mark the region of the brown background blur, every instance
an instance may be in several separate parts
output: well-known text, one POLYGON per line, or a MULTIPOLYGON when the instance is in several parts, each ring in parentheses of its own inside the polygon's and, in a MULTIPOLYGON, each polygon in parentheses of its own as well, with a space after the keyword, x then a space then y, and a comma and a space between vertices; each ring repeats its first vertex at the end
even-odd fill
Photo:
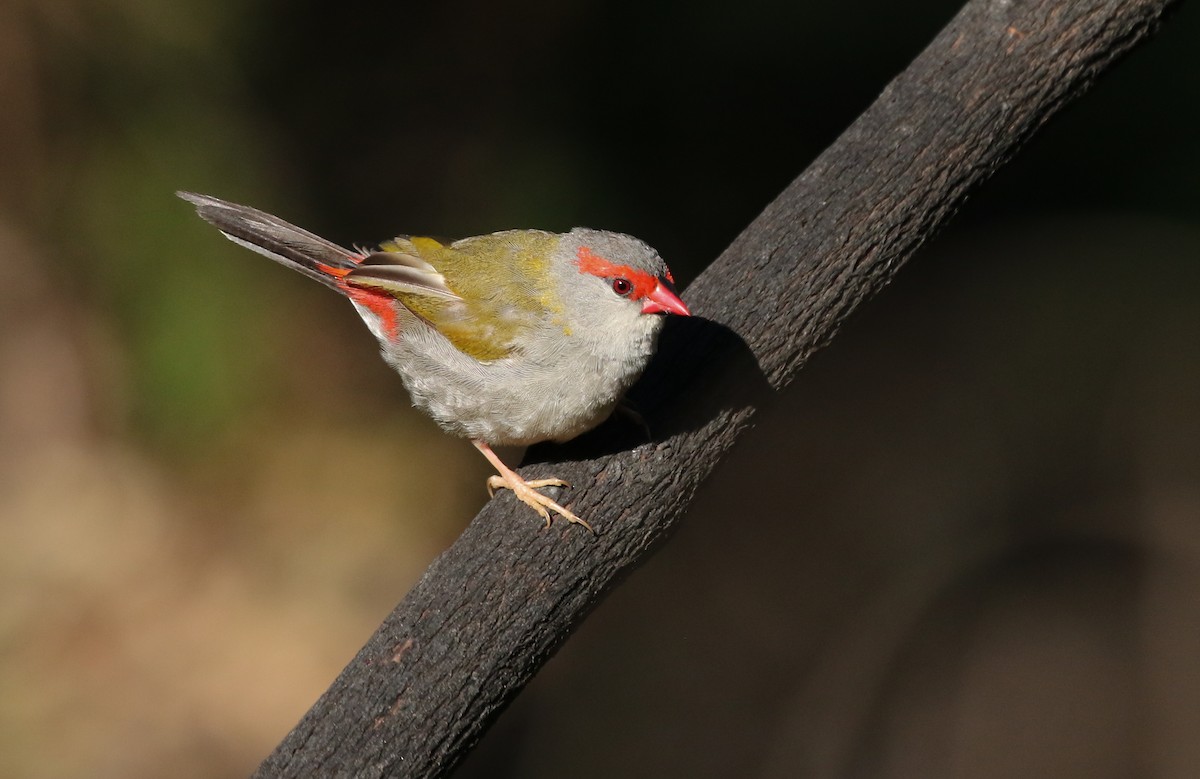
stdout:
MULTIPOLYGON (((686 283, 921 50, 958 2, 557 2, 398 4, 8 0, 0 18, 0 777, 241 777, 280 739, 485 498, 483 458, 413 411, 350 308, 322 289, 224 241, 171 193, 188 188, 264 207, 341 243, 372 243, 402 231, 458 236, 504 228, 594 226, 633 232, 658 247, 686 283)), ((1191 5, 1040 135, 804 372, 713 481, 675 539, 598 610, 502 719, 465 766, 462 776, 1195 777, 1200 757, 1200 273, 1200 16, 1191 5)))

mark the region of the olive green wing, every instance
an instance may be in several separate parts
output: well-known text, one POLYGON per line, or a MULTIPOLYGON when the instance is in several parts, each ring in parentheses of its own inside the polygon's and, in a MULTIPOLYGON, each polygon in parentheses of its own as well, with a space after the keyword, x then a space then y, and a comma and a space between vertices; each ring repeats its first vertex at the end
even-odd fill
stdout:
POLYGON ((481 361, 501 359, 516 350, 521 334, 555 312, 556 300, 551 298, 546 262, 558 238, 554 234, 531 231, 509 231, 446 244, 430 238, 402 236, 381 246, 381 250, 370 254, 344 278, 349 285, 387 293, 442 334, 461 352, 481 361))

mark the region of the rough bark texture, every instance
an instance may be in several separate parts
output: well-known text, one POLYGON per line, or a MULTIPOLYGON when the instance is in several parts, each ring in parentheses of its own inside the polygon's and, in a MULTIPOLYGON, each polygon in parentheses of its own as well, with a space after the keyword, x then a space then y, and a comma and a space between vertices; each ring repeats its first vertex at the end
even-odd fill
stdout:
POLYGON ((546 532, 529 510, 505 494, 490 502, 454 545, 439 557, 328 690, 258 770, 256 776, 433 776, 447 774, 591 608, 668 534, 689 505, 697 488, 746 426, 756 406, 789 381, 810 354, 829 340, 853 308, 888 282, 905 260, 951 215, 971 189, 1003 164, 1036 129, 1108 66, 1151 32, 1172 0, 972 0, 848 130, 775 200, 685 293, 697 318, 670 322, 658 357, 634 397, 655 433, 654 442, 639 444, 637 428, 614 422, 570 445, 533 452, 555 461, 525 468, 526 476, 558 475, 576 486, 561 497, 596 528, 596 536, 560 521, 546 532))

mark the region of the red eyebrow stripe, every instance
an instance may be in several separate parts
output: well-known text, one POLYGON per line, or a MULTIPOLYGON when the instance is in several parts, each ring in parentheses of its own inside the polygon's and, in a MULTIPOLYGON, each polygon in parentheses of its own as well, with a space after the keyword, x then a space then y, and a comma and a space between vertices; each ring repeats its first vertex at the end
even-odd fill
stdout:
POLYGON ((581 246, 577 251, 577 264, 582 272, 606 279, 619 277, 627 279, 634 287, 628 298, 635 300, 640 299, 651 293, 658 282, 647 272, 634 269, 626 265, 620 265, 612 262, 598 254, 586 246, 581 246))

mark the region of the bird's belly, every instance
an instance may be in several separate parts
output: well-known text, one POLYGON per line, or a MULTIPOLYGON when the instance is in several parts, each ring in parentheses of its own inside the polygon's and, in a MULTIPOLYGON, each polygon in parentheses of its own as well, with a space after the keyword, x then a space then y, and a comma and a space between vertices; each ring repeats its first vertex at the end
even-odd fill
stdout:
POLYGON ((431 392, 417 392, 410 388, 414 403, 428 413, 448 432, 468 438, 482 440, 495 445, 526 445, 547 440, 568 440, 596 426, 610 415, 619 398, 587 399, 586 405, 566 403, 561 396, 520 389, 509 392, 492 391, 470 396, 447 391, 443 388, 436 388, 431 392))
POLYGON ((639 376, 645 361, 610 360, 592 355, 565 355, 553 364, 541 364, 517 357, 482 364, 458 352, 427 354, 412 349, 405 354, 383 355, 401 376, 415 406, 426 412, 448 433, 497 445, 527 445, 545 440, 566 441, 600 424, 610 415, 624 393, 639 376))

